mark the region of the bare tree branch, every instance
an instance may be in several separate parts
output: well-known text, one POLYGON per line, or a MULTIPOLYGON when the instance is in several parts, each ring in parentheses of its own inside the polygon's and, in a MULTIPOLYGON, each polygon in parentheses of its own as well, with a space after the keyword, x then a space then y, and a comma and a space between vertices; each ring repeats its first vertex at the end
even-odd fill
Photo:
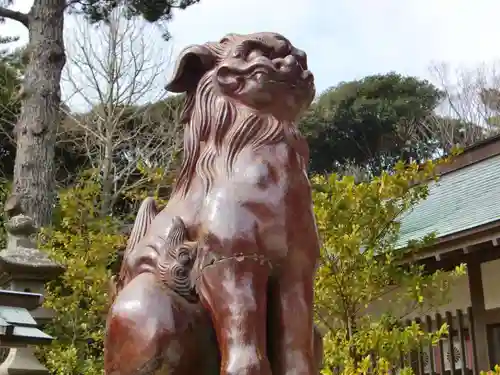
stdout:
POLYGON ((19 22, 28 28, 29 26, 29 18, 27 14, 17 11, 12 10, 4 7, 0 7, 0 18, 6 18, 19 22))
POLYGON ((148 33, 149 24, 136 19, 126 19, 118 8, 111 16, 108 23, 94 26, 86 22, 79 22, 69 35, 67 46, 68 64, 63 76, 64 92, 68 102, 82 104, 90 110, 84 114, 68 113, 62 138, 67 139, 85 155, 92 166, 101 172, 103 204, 105 210, 110 210, 118 198, 125 192, 147 182, 136 174, 139 162, 151 168, 159 167, 165 171, 170 171, 175 156, 180 146, 180 129, 178 108, 171 105, 172 100, 164 96, 164 81, 169 62, 168 46, 159 49, 158 43, 166 43, 148 33))
POLYGON ((437 139, 445 150, 455 146, 466 147, 483 139, 499 133, 500 129, 492 119, 500 118, 500 108, 492 102, 500 91, 500 75, 498 69, 498 63, 485 64, 471 68, 452 69, 449 65, 443 63, 431 65, 430 70, 438 86, 444 93, 444 99, 440 106, 436 115, 428 119, 421 127, 421 133, 437 139))

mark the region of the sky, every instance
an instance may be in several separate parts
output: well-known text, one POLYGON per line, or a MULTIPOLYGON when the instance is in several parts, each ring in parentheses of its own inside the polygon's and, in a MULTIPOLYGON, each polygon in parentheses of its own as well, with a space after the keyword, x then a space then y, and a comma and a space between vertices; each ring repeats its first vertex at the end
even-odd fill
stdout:
MULTIPOLYGON (((391 71, 431 79, 429 68, 434 63, 446 63, 452 66, 473 66, 500 60, 500 24, 497 19, 500 12, 500 0, 419 0, 311 0, 307 2, 303 0, 201 0, 201 3, 190 7, 186 10, 177 12, 169 26, 169 30, 173 37, 165 49, 158 28, 150 28, 150 36, 165 53, 176 55, 185 45, 220 39, 225 34, 230 32, 243 33, 262 31, 276 31, 288 37, 293 44, 307 52, 310 68, 315 75, 317 91, 320 92, 340 82, 361 78, 366 75, 391 71)), ((22 26, 13 22, 0 26, 0 33, 20 35, 23 41, 27 41, 27 33, 22 26)), ((18 0, 14 8, 27 11, 31 5, 29 0, 18 0)), ((66 28, 73 28, 75 20, 69 19, 66 23, 66 28)))

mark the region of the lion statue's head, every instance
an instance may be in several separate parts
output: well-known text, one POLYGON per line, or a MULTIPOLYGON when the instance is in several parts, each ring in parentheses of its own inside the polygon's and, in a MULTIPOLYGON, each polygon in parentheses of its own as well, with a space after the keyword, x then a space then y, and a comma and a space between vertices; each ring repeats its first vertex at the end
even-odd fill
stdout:
POLYGON ((172 78, 165 88, 169 91, 176 93, 185 93, 186 97, 181 119, 187 125, 184 140, 184 160, 177 183, 176 191, 186 194, 192 177, 196 174, 201 176, 208 189, 214 174, 210 164, 223 147, 228 171, 238 152, 248 145, 255 147, 297 137, 298 133, 295 124, 296 119, 311 103, 315 94, 314 77, 308 69, 306 54, 292 45, 289 40, 279 34, 266 32, 246 35, 229 34, 219 41, 190 46, 182 51, 177 61, 172 78))

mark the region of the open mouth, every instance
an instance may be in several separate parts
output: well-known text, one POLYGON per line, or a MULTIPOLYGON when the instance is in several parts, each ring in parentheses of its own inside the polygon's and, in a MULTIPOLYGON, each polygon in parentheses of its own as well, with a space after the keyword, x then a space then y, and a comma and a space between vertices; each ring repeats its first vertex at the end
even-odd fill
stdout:
POLYGON ((247 77, 258 82, 264 83, 264 79, 269 84, 284 85, 290 89, 310 90, 314 85, 314 77, 310 70, 303 70, 292 72, 284 72, 272 69, 266 66, 256 66, 253 70, 247 77))

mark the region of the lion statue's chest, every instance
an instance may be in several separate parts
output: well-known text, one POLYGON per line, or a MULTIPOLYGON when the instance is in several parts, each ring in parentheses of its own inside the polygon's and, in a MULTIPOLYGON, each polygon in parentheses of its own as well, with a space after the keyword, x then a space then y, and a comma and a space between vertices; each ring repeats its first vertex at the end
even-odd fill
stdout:
MULTIPOLYGON (((201 222, 205 230, 220 238, 248 237, 261 236, 267 237, 272 236, 271 241, 285 241, 287 216, 291 210, 303 210, 302 202, 291 202, 290 195, 297 190, 309 190, 309 183, 302 167, 292 159, 289 148, 283 145, 276 146, 261 149, 260 152, 242 152, 235 161, 229 174, 220 173, 226 166, 222 164, 216 165, 217 174, 202 206, 201 222)), ((307 204, 304 209, 310 209, 307 204)))
POLYGON ((300 172, 291 161, 291 155, 290 148, 285 143, 276 145, 263 147, 256 151, 251 149, 250 147, 239 152, 231 166, 226 165, 228 158, 223 156, 217 159, 215 163, 215 176, 213 185, 208 195, 227 195, 230 200, 236 202, 262 202, 274 201, 282 198, 289 186, 288 186, 293 179, 293 175, 300 172))

